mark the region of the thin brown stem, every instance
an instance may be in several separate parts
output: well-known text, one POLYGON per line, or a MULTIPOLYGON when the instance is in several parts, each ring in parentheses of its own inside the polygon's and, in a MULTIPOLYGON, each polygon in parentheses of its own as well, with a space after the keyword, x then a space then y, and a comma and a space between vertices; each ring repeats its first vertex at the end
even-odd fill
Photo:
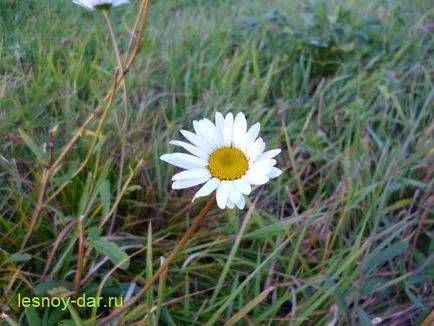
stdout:
POLYGON ((134 40, 138 35, 138 31, 139 33, 138 27, 140 23, 140 19, 143 12, 149 3, 151 1, 142 1, 139 8, 138 13, 134 26, 130 35, 126 51, 125 52, 124 63, 128 59, 128 55, 130 52, 134 40))
POLYGON ((142 42, 142 38, 147 19, 150 6, 151 0, 143 0, 143 8, 142 15, 143 19, 137 21, 135 27, 137 30, 137 32, 133 32, 133 35, 137 35, 135 44, 134 45, 132 52, 128 51, 129 55, 127 60, 126 69, 127 70, 128 70, 138 53, 142 42))
MULTIPOLYGON (((94 119, 96 119, 101 115, 102 109, 100 105, 98 105, 91 114, 78 129, 68 143, 62 148, 58 157, 49 167, 44 168, 44 174, 42 180, 38 199, 33 212, 29 228, 23 241, 21 244, 21 251, 25 248, 27 243, 31 236, 41 212, 46 203, 46 193, 51 176, 82 135, 84 131, 94 119)), ((104 99, 107 103, 111 103, 115 94, 116 90, 120 83, 128 72, 138 54, 142 40, 144 29, 149 11, 150 4, 150 0, 143 0, 142 5, 144 10, 140 12, 140 16, 133 32, 137 37, 132 52, 128 54, 128 59, 123 69, 115 78, 113 85, 107 93, 104 99)))
POLYGON ((55 134, 53 130, 50 130, 49 135, 48 148, 49 146, 49 159, 50 165, 53 160, 54 152, 54 142, 55 134))
POLYGON ((113 214, 114 210, 118 207, 119 203, 127 189, 134 176, 139 170, 142 166, 144 161, 143 159, 137 163, 136 167, 132 170, 130 174, 126 180, 117 197, 116 198, 114 203, 111 209, 102 219, 99 225, 100 228, 102 228, 108 220, 113 214))
POLYGON ((44 269, 41 278, 43 280, 45 280, 47 276, 50 265, 54 258, 56 251, 58 248, 61 242, 74 224, 76 222, 69 222, 71 223, 67 224, 57 237, 53 245, 53 247, 46 261, 44 269))
POLYGON ((44 201, 46 192, 48 185, 49 180, 52 172, 52 168, 48 168, 44 170, 41 187, 39 194, 38 200, 32 215, 29 228, 25 236, 21 245, 21 250, 25 250, 24 249, 29 239, 36 224, 38 218, 43 206, 44 206, 44 201))
POLYGON ((45 199, 45 205, 51 201, 69 184, 70 180, 74 179, 87 165, 91 157, 91 155, 96 145, 102 134, 103 126, 113 101, 113 97, 107 104, 102 113, 99 114, 97 118, 99 119, 98 127, 97 128, 91 144, 84 159, 81 163, 77 170, 72 174, 70 178, 60 185, 58 187, 49 197, 45 199))
POLYGON ((123 314, 126 310, 139 301, 150 287, 159 279, 162 274, 166 272, 171 263, 175 260, 177 256, 184 247, 185 245, 199 229, 202 223, 209 212, 216 204, 216 200, 215 196, 212 196, 207 203, 203 208, 199 214, 195 217, 189 229, 185 232, 183 236, 172 251, 152 277, 147 280, 141 290, 122 307, 113 311, 110 315, 100 320, 97 324, 99 326, 107 325, 109 321, 123 314))
MULTIPOLYGON (((113 47, 115 53, 116 63, 117 61, 118 72, 123 75, 123 65, 119 50, 118 45, 111 20, 108 14, 107 10, 103 10, 103 15, 105 19, 109 32, 113 47)), ((124 81, 123 79, 122 84, 124 81)))
MULTIPOLYGON (((122 128, 120 161, 119 166, 119 172, 117 186, 117 197, 121 190, 122 186, 123 174, 125 158, 125 150, 127 139, 128 112, 128 105, 127 88, 125 79, 123 79, 122 82, 123 97, 124 109, 124 114, 122 128)), ((106 21, 111 38, 119 72, 122 73, 124 72, 122 60, 119 49, 117 40, 114 32, 112 23, 107 11, 108 10, 104 10, 103 14, 106 21)), ((115 208, 112 216, 108 234, 112 233, 114 228, 117 212, 117 208, 115 208)))
POLYGON ((78 295, 79 293, 80 286, 82 275, 83 270, 85 266, 84 265, 84 259, 85 247, 84 240, 85 242, 84 233, 84 216, 80 216, 78 226, 78 253, 77 268, 75 276, 74 285, 74 291, 75 295, 78 295))

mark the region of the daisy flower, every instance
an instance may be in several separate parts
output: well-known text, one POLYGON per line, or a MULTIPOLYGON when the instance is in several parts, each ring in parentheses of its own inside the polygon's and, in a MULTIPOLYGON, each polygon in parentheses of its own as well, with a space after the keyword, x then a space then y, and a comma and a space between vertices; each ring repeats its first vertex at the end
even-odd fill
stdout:
POLYGON ((225 117, 218 111, 215 117, 215 124, 206 118, 199 121, 193 121, 194 133, 186 130, 181 130, 181 134, 191 143, 176 140, 169 143, 181 147, 192 154, 181 153, 163 154, 160 159, 185 170, 173 176, 172 189, 183 189, 204 184, 196 193, 193 200, 199 197, 208 196, 215 190, 217 203, 220 209, 237 207, 243 209, 245 205, 245 196, 251 193, 252 185, 261 185, 266 183, 272 178, 279 176, 283 172, 274 166, 277 162, 273 158, 280 153, 280 149, 265 151, 265 144, 262 138, 258 137, 260 129, 260 123, 255 124, 247 130, 247 122, 244 113, 238 113, 234 119, 233 113, 228 113, 225 117))
POLYGON ((129 0, 73 0, 73 3, 77 4, 86 8, 90 10, 98 9, 102 10, 104 9, 106 10, 111 8, 112 6, 115 7, 125 4, 129 3, 129 0))

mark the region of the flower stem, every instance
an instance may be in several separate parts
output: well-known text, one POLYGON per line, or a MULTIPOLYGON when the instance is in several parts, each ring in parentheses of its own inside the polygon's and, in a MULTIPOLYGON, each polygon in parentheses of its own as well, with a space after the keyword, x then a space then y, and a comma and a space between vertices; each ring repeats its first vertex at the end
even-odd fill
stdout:
MULTIPOLYGON (((126 82, 125 79, 122 79, 123 100, 124 104, 124 114, 122 128, 121 144, 121 148, 119 168, 119 173, 117 185, 117 195, 119 195, 122 185, 123 174, 125 158, 125 148, 127 140, 128 114, 128 102, 126 82)), ((108 14, 108 10, 103 10, 103 15, 106 21, 112 42, 114 50, 118 68, 118 72, 122 75, 124 74, 124 64, 123 64, 118 45, 111 20, 108 14)), ((108 233, 111 234, 113 231, 115 223, 117 212, 116 208, 113 213, 108 233)))
MULTIPOLYGON (((73 136, 66 145, 63 146, 54 162, 48 167, 44 167, 43 174, 38 199, 33 211, 29 227, 20 247, 20 251, 24 250, 28 241, 31 237, 43 209, 46 204, 57 196, 61 189, 57 189, 53 195, 47 199, 46 194, 51 177, 56 170, 62 163, 63 160, 81 137, 83 133, 92 122, 100 117, 102 110, 102 106, 98 105, 83 123, 76 131, 73 136)), ((142 0, 141 9, 137 18, 132 34, 135 38, 134 45, 131 51, 127 51, 127 59, 124 67, 123 72, 120 76, 115 75, 113 84, 104 97, 104 101, 107 103, 106 111, 110 107, 117 88, 134 62, 139 52, 143 37, 144 30, 149 12, 150 6, 150 0, 142 0)), ((78 169, 80 170, 85 167, 83 166, 78 169)), ((77 171, 75 175, 79 174, 77 171)), ((64 184, 61 188, 66 186, 64 184)))
POLYGON ((103 10, 102 12, 104 17, 106 21, 109 32, 113 46, 117 63, 119 71, 119 72, 122 76, 124 73, 123 69, 123 65, 119 50, 118 43, 114 32, 112 23, 107 10, 103 10))
POLYGON ((165 273, 170 265, 175 259, 179 253, 184 247, 185 245, 199 229, 202 223, 209 212, 216 204, 216 197, 212 196, 207 203, 203 208, 199 214, 195 217, 189 229, 185 232, 183 236, 176 246, 165 260, 158 270, 156 271, 154 275, 147 280, 142 288, 136 295, 123 305, 123 307, 115 310, 109 315, 98 322, 97 325, 102 326, 107 324, 110 320, 119 316, 123 313, 129 308, 141 299, 146 292, 159 278, 163 273, 165 273))

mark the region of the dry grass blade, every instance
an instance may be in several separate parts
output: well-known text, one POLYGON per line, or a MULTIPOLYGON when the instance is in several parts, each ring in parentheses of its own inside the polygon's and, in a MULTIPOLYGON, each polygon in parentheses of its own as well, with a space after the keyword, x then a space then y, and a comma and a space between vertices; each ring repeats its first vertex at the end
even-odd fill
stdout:
MULTIPOLYGON (((101 111, 101 107, 97 106, 90 116, 85 121, 75 133, 68 143, 64 146, 56 160, 50 163, 48 167, 44 171, 39 197, 32 216, 29 228, 25 236, 21 245, 21 251, 25 248, 27 243, 31 236, 45 202, 45 197, 48 185, 51 177, 56 168, 60 165, 64 158, 77 141, 79 140, 84 131, 90 123, 100 115, 101 111)), ((122 82, 134 61, 139 51, 142 40, 144 29, 149 11, 150 0, 143 0, 144 9, 140 16, 139 23, 137 26, 137 36, 133 50, 129 57, 128 61, 124 68, 120 73, 115 75, 115 82, 104 98, 107 103, 111 103, 115 94, 118 85, 122 82)))
POLYGON ((235 325, 242 319, 252 310, 268 297, 268 295, 276 288, 274 287, 269 287, 259 294, 259 295, 249 302, 233 316, 225 323, 225 326, 230 326, 235 325))
POLYGON ((185 245, 197 231, 207 215, 210 211, 216 204, 216 197, 212 196, 208 201, 199 214, 196 216, 188 230, 184 233, 183 237, 177 242, 176 246, 165 260, 158 270, 154 273, 152 277, 147 280, 145 284, 142 288, 135 296, 125 303, 123 307, 113 311, 110 315, 102 319, 98 323, 98 325, 102 326, 107 324, 110 320, 118 317, 124 313, 129 308, 140 300, 153 283, 157 281, 163 273, 165 273, 168 268, 173 261, 184 247, 185 245))

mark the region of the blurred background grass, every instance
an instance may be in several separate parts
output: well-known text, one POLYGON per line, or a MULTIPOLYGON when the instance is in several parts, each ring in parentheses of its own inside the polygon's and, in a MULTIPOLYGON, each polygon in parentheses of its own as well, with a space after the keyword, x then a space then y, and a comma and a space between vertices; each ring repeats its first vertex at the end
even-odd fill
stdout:
MULTIPOLYGON (((122 96, 118 96, 99 140, 84 170, 73 176, 91 148, 95 126, 88 129, 52 179, 48 191, 49 202, 44 208, 37 229, 25 251, 19 251, 39 192, 42 173, 41 157, 46 155, 50 130, 56 129, 54 144, 55 154, 72 136, 75 130, 101 100, 112 82, 115 60, 102 16, 64 1, 0 0, 0 266, 1 310, 23 325, 77 324, 78 317, 84 323, 95 311, 80 308, 77 313, 55 309, 17 308, 17 295, 46 295, 71 290, 77 261, 77 218, 84 214, 88 248, 93 248, 86 260, 82 292, 93 296, 100 284, 104 295, 131 296, 174 246, 202 202, 190 207, 193 190, 171 191, 169 181, 175 170, 157 159, 163 153, 173 151, 167 141, 180 137, 178 129, 191 129, 193 118, 213 117, 215 111, 244 111, 251 124, 259 120, 267 146, 283 148, 279 163, 286 173, 253 194, 250 204, 258 197, 254 209, 246 215, 246 211, 213 211, 206 224, 148 296, 124 318, 123 323, 162 325, 289 325, 420 325, 429 325, 434 299, 433 179, 434 171, 433 32, 434 12, 429 0, 409 1, 210 1, 204 0, 156 1, 152 4, 143 47, 127 79, 129 106, 126 166, 134 167, 141 158, 146 162, 135 174, 120 202, 115 233, 109 236, 96 227, 115 202, 121 139, 122 96), (130 255, 127 268, 110 271, 125 254, 130 255)), ((125 49, 138 6, 137 2, 111 11, 121 49, 125 49)))

